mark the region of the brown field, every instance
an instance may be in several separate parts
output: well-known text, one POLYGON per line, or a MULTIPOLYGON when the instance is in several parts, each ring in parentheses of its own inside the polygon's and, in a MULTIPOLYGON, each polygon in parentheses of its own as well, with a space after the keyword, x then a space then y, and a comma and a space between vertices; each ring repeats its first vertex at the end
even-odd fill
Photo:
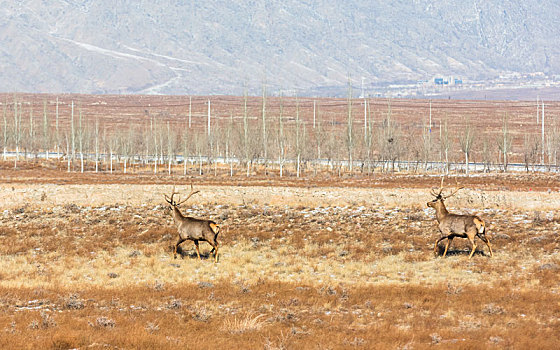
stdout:
POLYGON ((439 184, 438 176, 382 175, 333 179, 326 176, 300 179, 260 177, 198 177, 73 173, 29 163, 14 171, 8 163, 0 164, 0 348, 103 349, 157 348, 338 349, 420 349, 436 347, 459 349, 556 349, 560 347, 560 212, 560 178, 556 175, 485 175, 456 179, 465 188, 447 202, 449 210, 459 213, 479 213, 490 224, 488 236, 494 246, 494 259, 482 244, 470 261, 467 239, 455 239, 447 258, 434 257, 433 244, 439 235, 434 223, 434 212, 424 204, 430 199, 429 189, 439 184), (175 185, 185 194, 191 181, 201 192, 182 208, 193 216, 210 218, 222 224, 220 261, 214 264, 208 254, 210 246, 202 243, 203 261, 198 260, 192 243, 183 243, 180 260, 171 256, 176 233, 162 197, 175 185))

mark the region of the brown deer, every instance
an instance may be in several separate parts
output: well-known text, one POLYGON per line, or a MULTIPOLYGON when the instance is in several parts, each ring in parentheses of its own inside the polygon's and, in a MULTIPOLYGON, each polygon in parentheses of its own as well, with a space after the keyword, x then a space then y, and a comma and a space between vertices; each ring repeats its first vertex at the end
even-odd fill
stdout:
POLYGON ((444 201, 457 193, 462 187, 457 189, 447 196, 442 195, 443 189, 443 176, 440 187, 438 192, 431 190, 431 194, 436 198, 432 201, 428 202, 427 206, 435 209, 436 213, 436 219, 438 223, 438 227, 440 232, 445 235, 437 240, 434 247, 434 254, 437 255, 438 243, 447 238, 443 256, 444 258, 452 241, 455 237, 468 238, 472 245, 472 250, 469 256, 469 260, 474 253, 477 246, 474 240, 477 236, 488 246, 491 256, 493 257, 492 249, 489 240, 485 237, 486 227, 485 222, 479 216, 473 215, 460 215, 449 213, 445 206, 444 201))
POLYGON ((201 260, 198 241, 207 241, 213 248, 210 253, 214 253, 214 259, 216 263, 218 260, 218 249, 219 245, 217 239, 220 229, 220 227, 214 221, 210 220, 187 217, 182 214, 178 208, 179 205, 185 202, 193 195, 200 191, 194 191, 191 183, 191 193, 182 201, 175 202, 173 198, 175 194, 178 194, 173 186, 171 197, 164 195, 166 201, 170 206, 174 222, 177 227, 179 235, 179 238, 174 248, 174 258, 177 259, 177 250, 180 244, 187 240, 192 240, 195 246, 198 258, 201 260))

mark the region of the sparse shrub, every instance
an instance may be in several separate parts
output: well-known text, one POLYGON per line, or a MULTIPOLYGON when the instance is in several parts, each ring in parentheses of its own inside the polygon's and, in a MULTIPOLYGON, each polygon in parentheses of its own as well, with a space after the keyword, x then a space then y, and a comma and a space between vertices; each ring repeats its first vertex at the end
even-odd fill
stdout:
POLYGON ((44 329, 55 327, 57 324, 54 319, 53 317, 43 310, 40 312, 41 320, 41 327, 44 329))
POLYGON ((84 303, 76 294, 72 294, 71 296, 66 299, 63 303, 63 307, 66 309, 70 309, 74 310, 83 309, 84 307, 84 303))
POLYGON ((504 339, 498 336, 492 336, 489 338, 489 342, 496 344, 503 342, 504 339))
POLYGON ((136 250, 132 251, 129 255, 129 257, 137 257, 142 255, 142 252, 138 251, 139 250, 136 250))
POLYGON ((462 292, 463 288, 459 286, 460 287, 455 286, 450 283, 447 284, 447 289, 446 293, 450 295, 460 294, 462 292))
POLYGON ((167 304, 166 308, 169 309, 180 309, 182 307, 182 303, 181 301, 177 299, 173 299, 167 304))
POLYGON ((76 348, 75 343, 72 339, 68 339, 64 336, 59 336, 52 340, 52 341, 50 345, 50 349, 57 350, 65 350, 69 349, 76 348))
POLYGON ((436 333, 434 333, 430 335, 431 340, 432 344, 438 344, 442 341, 442 337, 438 334, 436 333))
POLYGON ((215 286, 212 283, 208 282, 199 282, 198 285, 199 288, 204 289, 208 288, 212 288, 215 286))
POLYGON ((532 243, 540 243, 548 238, 544 235, 540 235, 540 236, 530 238, 529 241, 532 243))
POLYGON ((347 289, 345 288, 340 288, 342 289, 339 298, 341 302, 345 302, 348 301, 349 297, 349 294, 347 289))
POLYGON ((266 321, 260 319, 265 316, 262 314, 255 316, 252 312, 243 317, 237 318, 229 319, 224 322, 222 326, 222 330, 228 332, 232 334, 239 334, 247 332, 252 331, 260 330, 264 325, 266 321))
POLYGON ((250 286, 246 284, 245 281, 241 280, 237 280, 239 281, 235 281, 234 284, 238 285, 240 289, 240 292, 244 294, 252 292, 251 291, 250 286))
POLYGON ((11 322, 11 327, 9 328, 5 328, 5 332, 13 334, 16 332, 16 322, 14 321, 11 322))
POLYGON ((162 282, 156 280, 153 287, 156 291, 163 291, 165 288, 165 284, 162 282))
POLYGON ((416 211, 414 212, 409 214, 408 219, 411 221, 423 221, 424 219, 424 212, 422 211, 416 211))
POLYGON ((335 288, 331 286, 326 286, 328 287, 322 287, 318 290, 318 294, 332 296, 337 294, 336 288, 335 288))
POLYGON ((486 305, 485 305, 483 309, 483 313, 491 315, 497 315, 504 314, 505 312, 504 308, 500 306, 493 303, 491 303, 486 305))
POLYGON ((344 343, 351 346, 355 347, 362 346, 366 344, 366 341, 362 338, 355 337, 351 340, 345 340, 344 343))
POLYGON ((201 322, 207 322, 212 317, 212 313, 209 309, 204 306, 198 307, 200 306, 194 306, 196 307, 191 307, 191 316, 193 320, 201 322))
POLYGON ((16 214, 21 214, 25 213, 26 209, 26 206, 22 206, 24 207, 17 208, 13 210, 13 214, 18 215, 16 214))
POLYGON ((151 322, 147 322, 145 329, 150 333, 154 333, 158 331, 159 331, 159 325, 155 323, 151 322))
POLYGON ((81 211, 79 207, 75 204, 74 203, 64 204, 64 208, 67 213, 73 213, 75 214, 80 212, 81 211))
POLYGON ((107 317, 103 316, 96 318, 96 322, 94 326, 98 327, 99 328, 109 328, 111 329, 115 327, 115 321, 107 317))
POLYGON ((541 271, 545 271, 549 270, 552 271, 556 271, 560 270, 560 265, 553 263, 547 263, 538 267, 538 270, 541 271))
POLYGON ((269 338, 267 338, 264 345, 264 349, 267 350, 285 350, 290 348, 290 346, 293 335, 291 332, 287 332, 285 335, 283 331, 281 331, 279 336, 276 337, 276 341, 274 342, 269 338))

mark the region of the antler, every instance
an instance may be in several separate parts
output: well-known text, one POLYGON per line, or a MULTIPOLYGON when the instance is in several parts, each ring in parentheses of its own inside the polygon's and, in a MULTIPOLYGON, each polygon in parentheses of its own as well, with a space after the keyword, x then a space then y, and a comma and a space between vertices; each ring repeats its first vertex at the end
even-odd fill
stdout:
POLYGON ((193 195, 200 192, 199 190, 194 191, 192 182, 191 185, 191 192, 187 197, 187 198, 182 201, 180 201, 180 202, 176 204, 178 206, 183 203, 185 202, 193 195))
POLYGON ((460 190, 464 188, 464 186, 463 186, 461 187, 460 187, 454 190, 451 194, 446 196, 442 196, 442 197, 444 200, 449 198, 453 196, 460 190))
POLYGON ((174 195, 179 193, 177 192, 175 192, 175 186, 173 186, 173 188, 172 192, 171 197, 168 197, 168 196, 164 194, 164 197, 167 202, 171 205, 175 206, 179 204, 175 204, 175 202, 173 200, 174 195))
POLYGON ((440 191, 436 193, 436 191, 432 188, 430 192, 434 197, 440 197, 443 190, 443 186, 444 178, 442 175, 440 187, 439 190, 440 191))
POLYGON ((175 186, 173 186, 171 197, 168 197, 168 196, 164 194, 165 199, 170 205, 174 206, 178 206, 185 202, 192 196, 195 194, 201 192, 198 190, 194 191, 192 183, 191 184, 191 193, 183 200, 178 200, 178 202, 175 202, 173 199, 174 195, 179 193, 175 191, 175 186))
MULTIPOLYGON (((464 188, 464 186, 460 187, 458 187, 449 194, 450 195, 443 196, 442 193, 444 189, 443 185, 444 181, 444 177, 442 176, 440 187, 438 192, 434 191, 432 188, 431 193, 431 194, 436 197, 440 197, 440 195, 442 199, 445 200, 453 196, 460 190, 464 188)), ((455 178, 456 184, 458 186, 458 182, 455 178)))

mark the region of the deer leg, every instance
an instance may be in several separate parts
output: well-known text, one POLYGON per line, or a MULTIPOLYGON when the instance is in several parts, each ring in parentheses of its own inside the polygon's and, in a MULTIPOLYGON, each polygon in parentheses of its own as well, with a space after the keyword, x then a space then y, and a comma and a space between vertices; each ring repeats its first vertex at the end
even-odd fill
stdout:
POLYGON ((216 241, 215 251, 214 258, 216 264, 218 261, 218 244, 216 241))
POLYGON ((184 239, 180 238, 179 239, 174 248, 174 259, 178 258, 177 257, 177 250, 179 246, 183 241, 184 243, 184 239))
POLYGON ((484 235, 478 235, 481 240, 488 246, 491 256, 492 258, 493 256, 493 254, 490 242, 489 241, 484 235))
POLYGON ((477 246, 474 240, 474 237, 472 237, 469 235, 467 236, 472 245, 472 250, 468 258, 471 259, 471 258, 475 251, 477 246))
POLYGON ((199 251, 199 247, 198 240, 194 240, 193 242, 194 242, 198 258, 199 258, 200 261, 201 259, 200 253, 199 251))
POLYGON ((437 249, 439 242, 443 240, 444 239, 448 238, 448 236, 444 236, 440 238, 436 241, 436 242, 434 246, 434 255, 437 255, 437 249))
POLYGON ((449 247, 453 240, 455 236, 454 235, 450 235, 446 237, 448 240, 445 247, 444 253, 442 257, 445 257, 449 247))

